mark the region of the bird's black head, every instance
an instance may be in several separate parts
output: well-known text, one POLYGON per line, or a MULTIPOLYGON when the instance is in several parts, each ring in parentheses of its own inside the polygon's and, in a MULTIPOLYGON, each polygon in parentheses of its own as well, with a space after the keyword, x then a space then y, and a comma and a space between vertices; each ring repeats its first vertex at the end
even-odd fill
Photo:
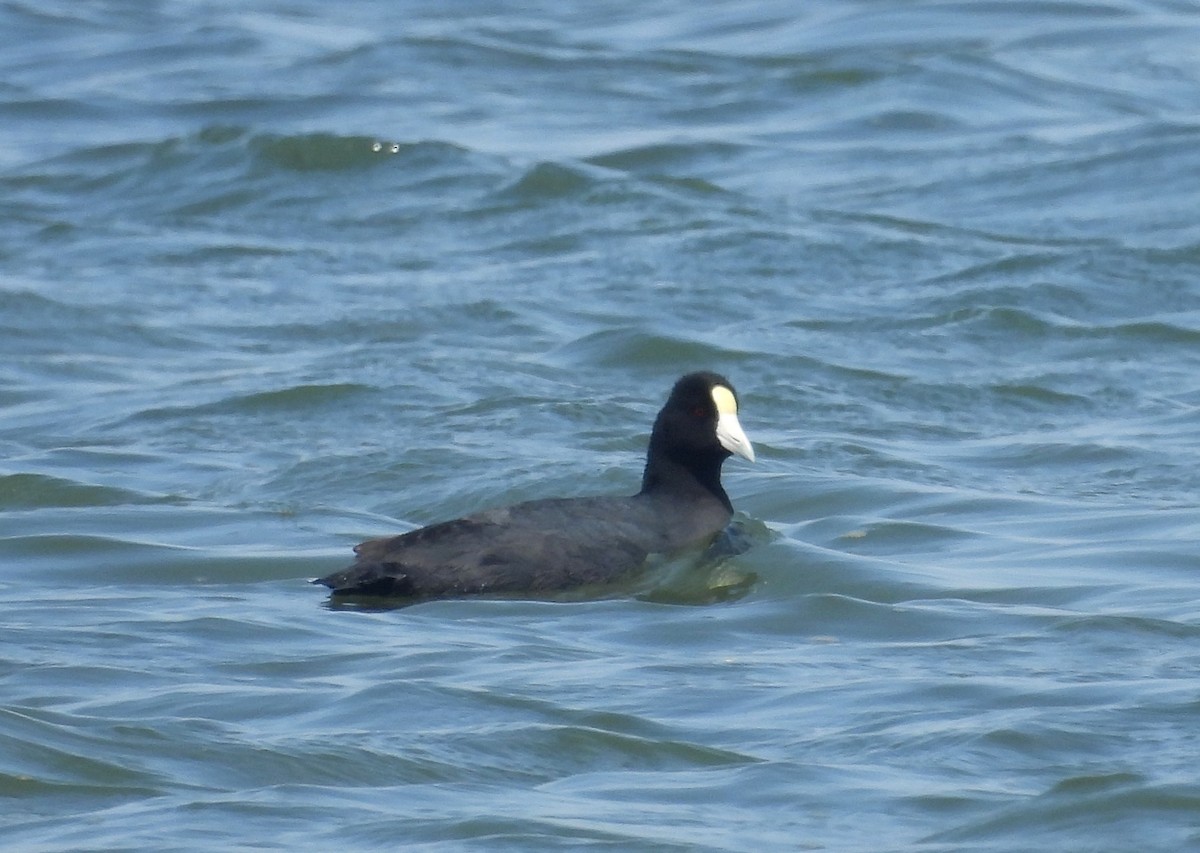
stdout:
POLYGON ((720 375, 708 371, 687 374, 678 380, 655 422, 651 436, 643 490, 666 487, 689 476, 724 498, 719 479, 721 463, 733 453, 754 461, 754 450, 737 420, 738 399, 731 383, 720 375))

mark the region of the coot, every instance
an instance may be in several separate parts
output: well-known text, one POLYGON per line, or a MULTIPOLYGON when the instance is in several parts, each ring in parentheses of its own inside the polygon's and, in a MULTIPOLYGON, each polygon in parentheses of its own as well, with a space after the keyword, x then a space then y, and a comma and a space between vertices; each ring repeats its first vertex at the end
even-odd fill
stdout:
POLYGON ((708 544, 729 522, 733 509, 720 481, 721 465, 733 452, 753 462, 754 451, 737 418, 737 395, 729 381, 712 372, 697 372, 680 377, 653 424, 640 492, 635 495, 535 500, 425 527, 405 534, 363 542, 354 548, 357 558, 351 566, 312 582, 329 587, 335 596, 375 596, 423 600, 485 594, 537 594, 610 583, 635 573, 652 554, 667 555, 708 544))

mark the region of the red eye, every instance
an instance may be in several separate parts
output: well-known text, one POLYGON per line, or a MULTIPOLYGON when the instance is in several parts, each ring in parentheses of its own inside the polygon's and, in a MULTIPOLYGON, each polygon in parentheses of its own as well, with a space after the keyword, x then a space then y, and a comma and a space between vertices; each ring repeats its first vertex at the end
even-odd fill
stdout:
POLYGON ((707 413, 705 408, 701 406, 696 406, 691 409, 691 415, 697 419, 704 418, 707 413))

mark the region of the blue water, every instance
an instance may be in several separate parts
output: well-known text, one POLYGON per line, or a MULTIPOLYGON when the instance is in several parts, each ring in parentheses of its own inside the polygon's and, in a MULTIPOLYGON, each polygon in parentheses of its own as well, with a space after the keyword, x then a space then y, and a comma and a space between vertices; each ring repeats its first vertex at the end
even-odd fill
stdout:
POLYGON ((51 2, 0 5, 0 718, 0 846, 7 850, 498 850, 1175 851, 1200 846, 1200 451, 1200 4, 1193 2, 656 2, 575 4, 51 2), (754 548, 717 565, 678 565, 585 601, 440 601, 397 610, 339 609, 306 580, 345 565, 355 542, 520 499, 636 491, 649 424, 676 376, 705 367, 734 380, 758 463, 728 462, 724 481, 754 548))

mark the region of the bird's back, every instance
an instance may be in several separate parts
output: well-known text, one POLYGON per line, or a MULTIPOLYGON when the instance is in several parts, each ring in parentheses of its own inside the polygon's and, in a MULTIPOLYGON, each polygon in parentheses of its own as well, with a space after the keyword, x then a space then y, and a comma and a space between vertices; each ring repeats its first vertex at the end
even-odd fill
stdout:
POLYGON ((369 540, 356 547, 357 559, 351 566, 318 581, 339 593, 431 598, 490 593, 551 591, 614 582, 640 569, 650 554, 671 552, 713 536, 729 519, 723 509, 715 505, 684 528, 663 503, 640 495, 632 497, 599 497, 532 501, 422 528, 399 536, 369 540))

